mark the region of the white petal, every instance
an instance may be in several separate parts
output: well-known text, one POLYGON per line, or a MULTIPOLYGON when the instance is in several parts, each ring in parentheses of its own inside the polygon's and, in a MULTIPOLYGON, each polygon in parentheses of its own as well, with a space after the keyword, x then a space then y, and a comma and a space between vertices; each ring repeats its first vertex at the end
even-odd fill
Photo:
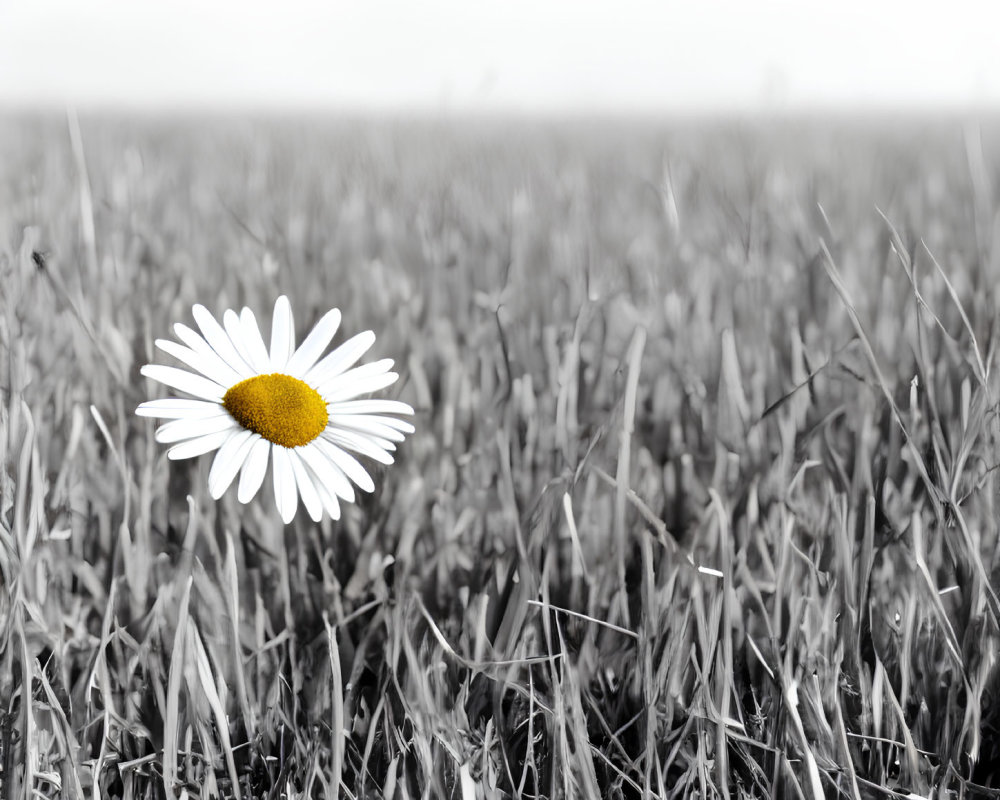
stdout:
POLYGON ((216 450, 234 433, 232 429, 209 434, 198 438, 186 441, 171 448, 167 452, 168 459, 179 460, 193 457, 216 450))
POLYGON ((221 401, 225 393, 226 389, 213 381, 186 371, 177 368, 159 365, 145 365, 140 370, 141 374, 152 379, 186 393, 208 400, 221 401))
POLYGON ((322 435, 327 440, 346 449, 354 451, 387 465, 392 464, 394 460, 384 449, 375 445, 369 437, 354 433, 350 431, 342 431, 327 429, 322 435))
POLYGON ((208 343, 200 334, 182 323, 174 323, 175 334, 192 350, 200 355, 213 365, 212 377, 218 382, 224 385, 231 386, 251 376, 252 372, 244 364, 242 373, 233 365, 224 360, 208 343))
POLYGON ((344 473, 326 453, 325 447, 335 446, 319 438, 298 449, 299 455, 317 477, 317 483, 326 487, 334 493, 348 502, 354 502, 355 496, 353 489, 344 473))
POLYGON ((311 368, 306 374, 304 380, 312 386, 316 386, 345 371, 364 355, 374 343, 376 338, 373 331, 368 330, 356 335, 339 346, 311 368))
POLYGON ((361 365, 328 379, 319 383, 317 390, 321 392, 328 391, 335 391, 342 387, 346 386, 350 383, 376 375, 387 374, 393 365, 393 360, 387 358, 361 365))
POLYGON ((294 325, 290 305, 286 296, 282 295, 276 300, 272 319, 270 350, 271 371, 284 372, 287 363, 294 349, 294 325))
POLYGON ((359 418, 364 418, 383 425, 405 434, 411 434, 415 432, 415 428, 411 423, 390 416, 372 415, 355 415, 359 418))
POLYGON ((255 440, 243 464, 238 489, 238 500, 242 503, 247 503, 256 495, 265 477, 268 461, 268 456, 272 448, 268 440, 261 437, 255 440))
POLYGON ((365 376, 355 379, 347 379, 353 370, 330 381, 325 388, 318 390, 327 403, 334 403, 360 395, 377 391, 390 385, 398 379, 398 373, 390 372, 365 376), (345 383, 339 384, 334 383, 341 380, 345 383))
POLYGON ((209 379, 224 386, 232 384, 231 378, 236 373, 218 359, 207 358, 190 348, 170 340, 158 339, 154 343, 160 349, 181 361, 190 367, 196 370, 209 379), (224 369, 218 368, 221 363, 224 369))
POLYGON ((238 353, 229 337, 209 311, 203 305, 195 304, 192 309, 193 316, 209 346, 228 364, 239 374, 247 376, 253 375, 254 371, 238 353))
POLYGON ((264 343, 254 314, 251 309, 244 307, 241 312, 240 319, 245 344, 250 356, 252 365, 261 375, 270 372, 270 357, 264 343))
POLYGON ((249 430, 244 429, 229 438, 219 449, 215 455, 208 479, 209 491, 212 498, 217 500, 226 492, 243 464, 257 434, 249 430))
POLYGON ((342 401, 328 407, 328 413, 333 414, 401 414, 414 415, 414 409, 406 403, 400 401, 383 399, 369 399, 365 400, 358 400, 342 401))
POLYGON ((210 417, 197 419, 179 419, 163 424, 157 429, 155 437, 157 442, 166 443, 172 443, 195 438, 209 434, 227 430, 239 426, 227 412, 210 417))
POLYGON ((221 406, 215 402, 176 398, 163 398, 144 402, 137 407, 135 412, 138 416, 160 418, 181 418, 194 419, 214 416, 220 412, 221 406))
POLYGON ((331 341, 341 321, 341 312, 337 309, 332 309, 323 316, 291 357, 283 370, 291 376, 300 378, 310 370, 331 341))
POLYGON ((276 444, 273 448, 273 469, 274 491, 276 503, 282 521, 286 524, 290 523, 294 517, 297 506, 297 494, 295 480, 288 449, 276 444))
POLYGON ((366 492, 373 492, 375 487, 373 479, 361 464, 349 453, 329 440, 319 437, 315 441, 319 444, 324 455, 329 459, 361 489, 366 492))
MULTIPOLYGON (((395 426, 387 424, 388 417, 382 418, 376 416, 362 415, 341 415, 329 415, 329 424, 339 428, 345 428, 364 433, 368 433, 391 441, 402 442, 405 438, 404 433, 395 426)), ((414 433, 413 426, 405 423, 408 429, 404 432, 414 433)))
POLYGON ((223 315, 223 324, 227 335, 236 351, 255 373, 260 373, 260 366, 254 360, 249 350, 240 318, 233 309, 227 309, 223 315))
POLYGON ((313 521, 318 522, 322 519, 323 506, 318 493, 311 477, 298 455, 298 448, 288 450, 289 460, 292 466, 298 490, 308 514, 313 521))
POLYGON ((324 508, 332 519, 336 520, 340 519, 341 513, 340 504, 337 495, 332 491, 316 477, 314 484, 324 508))

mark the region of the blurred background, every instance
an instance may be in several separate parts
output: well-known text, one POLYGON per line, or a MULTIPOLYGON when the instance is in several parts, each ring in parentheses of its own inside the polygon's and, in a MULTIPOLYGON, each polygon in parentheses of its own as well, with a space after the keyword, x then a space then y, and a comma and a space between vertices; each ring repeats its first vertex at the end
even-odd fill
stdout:
POLYGON ((573 114, 581 112, 640 114, 922 110, 978 110, 995 106, 1000 98, 1000 59, 996 58, 997 9, 969 0, 918 7, 903 0, 876 3, 714 0, 698 3, 627 1, 612 3, 565 0, 493 2, 457 0, 345 2, 227 0, 137 4, 118 0, 3 0, 0 5, 0 108, 97 108, 149 110, 308 110, 573 114))

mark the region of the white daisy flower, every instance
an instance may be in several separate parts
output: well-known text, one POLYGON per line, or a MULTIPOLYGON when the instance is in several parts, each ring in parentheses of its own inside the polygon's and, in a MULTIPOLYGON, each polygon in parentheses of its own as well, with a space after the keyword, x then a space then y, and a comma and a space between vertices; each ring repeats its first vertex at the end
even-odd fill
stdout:
POLYGON ((269 350, 265 346, 253 312, 245 307, 240 314, 226 309, 222 326, 203 305, 193 305, 193 316, 202 334, 178 322, 173 328, 182 343, 157 339, 156 346, 201 374, 163 365, 143 365, 141 374, 198 399, 167 398, 144 402, 135 410, 138 415, 172 420, 157 428, 156 441, 174 445, 166 452, 169 459, 185 459, 217 450, 209 475, 209 491, 214 500, 221 497, 239 473, 237 496, 241 503, 249 503, 262 485, 270 459, 278 511, 285 524, 294 519, 299 495, 312 520, 320 521, 324 510, 335 520, 340 517, 340 501, 355 502, 354 485, 366 492, 374 491, 373 479, 351 451, 387 465, 393 463, 394 444, 415 430, 411 424, 387 414, 414 414, 407 403, 382 399, 354 399, 391 385, 399 376, 390 370, 393 360, 384 359, 360 366, 353 366, 376 341, 372 330, 355 335, 321 359, 342 318, 337 308, 326 313, 298 348, 294 347, 294 328, 289 300, 283 295, 275 302, 269 350))

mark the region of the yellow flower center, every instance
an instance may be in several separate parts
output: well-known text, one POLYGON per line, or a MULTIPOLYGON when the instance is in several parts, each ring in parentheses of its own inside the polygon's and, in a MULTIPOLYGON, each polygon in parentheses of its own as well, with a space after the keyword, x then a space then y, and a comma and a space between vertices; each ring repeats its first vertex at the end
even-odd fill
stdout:
POLYGON ((326 403, 318 392, 301 380, 285 374, 274 373, 255 376, 234 385, 224 395, 222 404, 234 419, 245 428, 257 433, 271 442, 289 448, 301 446, 313 441, 327 427, 328 419, 326 403))

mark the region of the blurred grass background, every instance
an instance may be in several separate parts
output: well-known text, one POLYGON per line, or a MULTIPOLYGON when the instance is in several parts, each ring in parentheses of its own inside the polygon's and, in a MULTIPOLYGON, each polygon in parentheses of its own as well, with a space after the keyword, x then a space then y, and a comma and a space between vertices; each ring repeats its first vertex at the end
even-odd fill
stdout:
POLYGON ((81 118, 17 118, 0 124, 0 449, 0 758, 3 798, 61 791, 65 797, 623 797, 997 796, 996 419, 997 127, 915 119, 686 122, 81 118), (414 433, 368 495, 338 522, 281 524, 267 494, 248 506, 207 496, 208 459, 170 464, 133 407, 163 390, 137 373, 157 356, 151 344, 200 301, 214 312, 247 304, 263 319, 279 293, 290 295, 300 338, 330 306, 344 311, 343 336, 371 327, 379 336, 370 357, 394 357, 402 377, 393 394, 417 408, 414 433))

